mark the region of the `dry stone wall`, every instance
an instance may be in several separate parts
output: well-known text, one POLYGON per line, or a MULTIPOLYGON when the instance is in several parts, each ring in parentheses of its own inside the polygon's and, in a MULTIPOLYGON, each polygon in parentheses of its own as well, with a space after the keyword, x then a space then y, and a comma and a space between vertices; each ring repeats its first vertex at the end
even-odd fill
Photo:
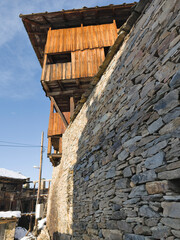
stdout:
POLYGON ((171 240, 180 239, 180 147, 180 107, 179 103, 180 75, 180 0, 153 0, 139 19, 127 37, 106 71, 76 118, 63 135, 63 154, 60 165, 54 168, 51 189, 48 204, 48 214, 47 227, 53 239, 96 240, 102 239, 111 240, 123 239, 127 240, 166 239, 171 240))

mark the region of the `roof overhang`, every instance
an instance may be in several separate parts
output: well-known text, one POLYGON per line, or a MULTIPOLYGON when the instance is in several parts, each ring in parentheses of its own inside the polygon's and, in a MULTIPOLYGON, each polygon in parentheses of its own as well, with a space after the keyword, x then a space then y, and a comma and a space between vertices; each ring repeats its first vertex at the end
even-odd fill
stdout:
POLYGON ((82 24, 87 26, 88 25, 92 25, 110 23, 115 19, 118 25, 122 25, 126 20, 131 13, 131 9, 136 3, 129 3, 131 4, 112 5, 101 7, 87 8, 85 7, 81 9, 64 10, 56 12, 49 12, 51 13, 46 12, 42 13, 30 14, 26 15, 20 14, 20 18, 22 18, 23 23, 28 34, 30 40, 41 66, 43 65, 44 50, 46 42, 47 34, 49 28, 53 29, 78 27, 82 24))

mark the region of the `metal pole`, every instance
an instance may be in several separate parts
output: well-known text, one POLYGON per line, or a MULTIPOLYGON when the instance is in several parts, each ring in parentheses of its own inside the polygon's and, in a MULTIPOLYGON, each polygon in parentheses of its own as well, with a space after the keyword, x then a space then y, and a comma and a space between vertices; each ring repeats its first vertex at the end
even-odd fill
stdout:
POLYGON ((38 189, 37 196, 37 200, 36 204, 39 204, 40 196, 41 186, 41 182, 42 168, 43 153, 43 144, 44 136, 44 132, 42 132, 41 141, 41 147, 40 162, 39 174, 38 189))
MULTIPOLYGON (((42 168, 43 152, 43 144, 44 136, 44 132, 42 132, 41 141, 41 148, 40 159, 39 174, 38 188, 37 197, 36 206, 36 208, 38 203, 39 205, 40 198, 41 182, 42 168)), ((37 228, 38 220, 35 215, 35 224, 34 228, 35 236, 37 235, 37 228)))

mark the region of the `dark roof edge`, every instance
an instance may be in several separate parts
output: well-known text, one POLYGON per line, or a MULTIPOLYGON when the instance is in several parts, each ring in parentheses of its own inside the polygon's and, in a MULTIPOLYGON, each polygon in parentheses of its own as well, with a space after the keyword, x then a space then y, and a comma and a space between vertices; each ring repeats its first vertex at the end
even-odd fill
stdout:
POLYGON ((34 16, 42 16, 50 14, 49 15, 59 14, 60 12, 65 13, 72 13, 70 12, 74 13, 79 12, 91 11, 99 9, 107 9, 115 7, 115 8, 120 7, 124 8, 125 7, 127 6, 128 7, 136 3, 136 1, 133 3, 129 3, 127 4, 125 3, 117 5, 111 4, 107 6, 103 6, 99 7, 100 6, 92 7, 85 7, 78 9, 74 9, 66 10, 62 9, 61 11, 49 12, 34 13, 30 14, 19 14, 19 17, 23 19, 24 18, 25 18, 29 17, 33 15, 34 16))
POLYGON ((103 63, 99 68, 98 72, 94 77, 93 81, 90 83, 90 87, 89 88, 82 96, 75 109, 74 114, 71 119, 71 122, 74 121, 74 120, 80 111, 86 101, 94 88, 99 81, 102 76, 110 63, 114 56, 117 52, 124 41, 124 40, 126 36, 130 31, 133 26, 136 22, 139 17, 148 4, 149 3, 150 4, 152 0, 140 0, 136 5, 132 11, 132 13, 125 23, 122 25, 119 31, 118 36, 115 42, 110 48, 108 53, 103 63))

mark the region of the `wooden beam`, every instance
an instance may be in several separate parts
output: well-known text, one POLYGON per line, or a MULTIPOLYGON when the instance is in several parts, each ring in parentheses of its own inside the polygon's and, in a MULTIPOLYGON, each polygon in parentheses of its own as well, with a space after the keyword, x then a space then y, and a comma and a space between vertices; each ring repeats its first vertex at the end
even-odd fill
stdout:
POLYGON ((78 89, 76 90, 59 91, 55 91, 47 92, 47 96, 50 97, 58 96, 63 95, 61 96, 66 95, 70 95, 79 94, 83 94, 84 93, 86 89, 78 89))
POLYGON ((68 127, 68 123, 65 117, 64 116, 64 115, 59 108, 54 98, 52 97, 50 97, 54 104, 54 108, 55 107, 57 112, 58 112, 61 117, 64 124, 66 128, 68 127))
POLYGON ((48 137, 48 147, 47 154, 51 154, 52 145, 51 138, 52 137, 48 137))
POLYGON ((58 80, 58 84, 62 91, 64 91, 65 90, 62 83, 59 81, 58 80))
POLYGON ((74 113, 75 105, 74 101, 74 97, 70 97, 70 117, 72 117, 74 113))
POLYGON ((41 78, 41 81, 45 80, 45 75, 47 60, 47 54, 44 54, 44 58, 43 67, 41 78))
POLYGON ((25 18, 22 20, 33 25, 39 26, 43 26, 38 22, 33 21, 35 20, 31 20, 27 18, 25 18))
POLYGON ((19 220, 17 218, 13 218, 11 219, 2 219, 0 220, 0 224, 4 224, 12 222, 17 222, 19 220))
POLYGON ((40 32, 37 31, 33 32, 28 32, 29 35, 35 35, 33 34, 42 35, 47 35, 47 33, 45 32, 40 32))
MULTIPOLYGON (((50 25, 51 25, 53 24, 51 22, 47 20, 47 19, 44 15, 42 16, 46 23, 50 25)), ((50 26, 52 27, 54 26, 50 26)))
POLYGON ((50 92, 48 85, 47 86, 46 81, 41 80, 41 82, 47 94, 48 94, 49 90, 50 92))

